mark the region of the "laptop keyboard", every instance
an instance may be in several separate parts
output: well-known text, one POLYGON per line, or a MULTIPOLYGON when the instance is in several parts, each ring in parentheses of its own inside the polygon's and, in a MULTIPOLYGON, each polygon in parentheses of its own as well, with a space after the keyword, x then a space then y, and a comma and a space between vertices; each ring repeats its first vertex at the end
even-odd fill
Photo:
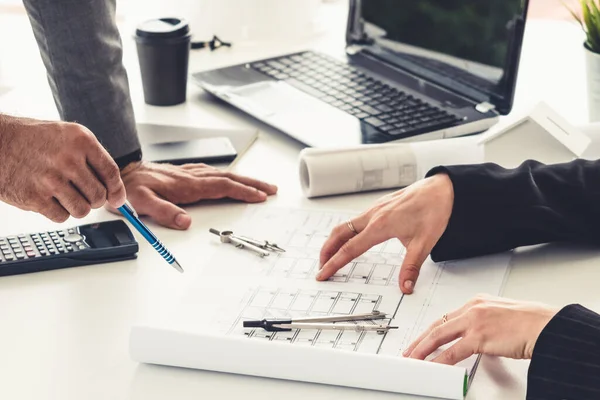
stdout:
POLYGON ((393 87, 370 76, 351 66, 324 55, 312 52, 305 52, 250 64, 251 68, 277 80, 282 80, 303 91, 357 118, 384 133, 397 139, 452 126, 463 119, 457 116, 393 87))

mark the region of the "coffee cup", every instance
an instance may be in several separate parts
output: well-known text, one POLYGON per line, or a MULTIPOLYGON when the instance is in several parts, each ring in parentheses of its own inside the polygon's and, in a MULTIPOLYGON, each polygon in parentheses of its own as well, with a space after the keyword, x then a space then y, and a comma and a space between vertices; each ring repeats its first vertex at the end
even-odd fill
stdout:
POLYGON ((142 80, 145 102, 151 105, 166 106, 179 104, 185 102, 186 98, 189 56, 191 37, 189 25, 185 20, 177 18, 161 18, 143 22, 137 27, 135 36, 142 80))

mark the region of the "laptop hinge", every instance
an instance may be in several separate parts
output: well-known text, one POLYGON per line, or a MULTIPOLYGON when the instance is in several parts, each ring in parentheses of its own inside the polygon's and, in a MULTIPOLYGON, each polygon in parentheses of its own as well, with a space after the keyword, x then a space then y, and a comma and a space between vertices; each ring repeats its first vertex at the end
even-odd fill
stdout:
POLYGON ((495 110, 496 106, 495 105, 488 102, 484 102, 477 104, 475 107, 476 111, 477 111, 483 114, 487 113, 490 111, 495 110))

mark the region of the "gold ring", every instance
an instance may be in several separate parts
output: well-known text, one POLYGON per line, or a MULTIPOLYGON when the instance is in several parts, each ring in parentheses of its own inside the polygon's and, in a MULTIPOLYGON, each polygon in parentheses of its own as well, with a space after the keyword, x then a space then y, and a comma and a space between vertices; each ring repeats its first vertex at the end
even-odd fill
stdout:
POLYGON ((356 229, 355 229, 351 220, 346 221, 347 225, 351 232, 352 232, 356 235, 358 235, 358 233, 356 229))
POLYGON ((442 318, 442 324, 446 324, 444 323, 448 322, 448 315, 446 314, 444 314, 442 318))

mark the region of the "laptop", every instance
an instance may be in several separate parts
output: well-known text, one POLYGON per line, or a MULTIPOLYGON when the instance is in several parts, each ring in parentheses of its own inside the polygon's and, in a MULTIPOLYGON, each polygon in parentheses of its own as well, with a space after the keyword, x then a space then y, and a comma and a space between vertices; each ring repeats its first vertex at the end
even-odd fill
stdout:
POLYGON ((500 115, 507 115, 512 108, 528 4, 527 0, 350 0, 345 49, 338 56, 306 51, 215 70, 193 73, 193 80, 211 94, 312 147, 331 147, 399 141, 427 140, 457 137, 482 132, 496 123, 500 115))

